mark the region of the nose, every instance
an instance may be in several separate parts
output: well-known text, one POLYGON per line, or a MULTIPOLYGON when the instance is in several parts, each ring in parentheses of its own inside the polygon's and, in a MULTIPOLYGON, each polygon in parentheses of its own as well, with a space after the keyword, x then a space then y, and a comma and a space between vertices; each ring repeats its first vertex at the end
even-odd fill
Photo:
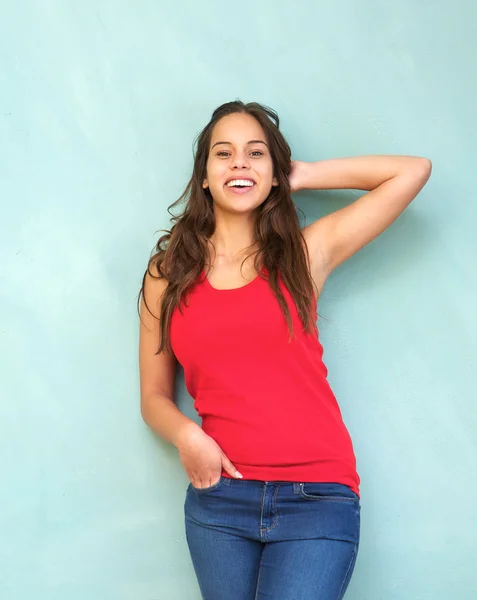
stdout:
POLYGON ((248 158, 245 153, 241 153, 237 152, 234 157, 232 165, 232 168, 235 169, 248 168, 249 166, 249 162, 248 158))

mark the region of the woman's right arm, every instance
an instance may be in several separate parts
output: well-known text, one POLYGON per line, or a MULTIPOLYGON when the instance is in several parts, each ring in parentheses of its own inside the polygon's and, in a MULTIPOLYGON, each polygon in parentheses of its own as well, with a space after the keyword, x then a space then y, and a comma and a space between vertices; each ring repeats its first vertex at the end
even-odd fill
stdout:
POLYGON ((233 477, 241 477, 233 465, 213 439, 203 432, 202 428, 183 414, 177 407, 174 401, 174 394, 177 360, 174 355, 164 351, 156 355, 160 338, 160 324, 159 319, 162 297, 168 283, 166 279, 159 279, 148 274, 146 276, 140 310, 139 360, 141 411, 144 422, 164 439, 177 447, 183 466, 192 484, 199 488, 211 486, 219 479, 223 468, 233 477), (145 307, 144 297, 147 303, 145 307))
POLYGON ((167 279, 156 279, 147 274, 144 287, 140 310, 139 355, 141 412, 144 421, 157 433, 163 438, 177 447, 180 443, 181 438, 189 431, 193 431, 198 425, 181 413, 174 402, 174 392, 177 361, 174 355, 163 352, 156 354, 160 338, 160 329, 159 318, 162 296, 168 284, 167 279), (145 305, 144 297, 147 303, 148 309, 145 305))

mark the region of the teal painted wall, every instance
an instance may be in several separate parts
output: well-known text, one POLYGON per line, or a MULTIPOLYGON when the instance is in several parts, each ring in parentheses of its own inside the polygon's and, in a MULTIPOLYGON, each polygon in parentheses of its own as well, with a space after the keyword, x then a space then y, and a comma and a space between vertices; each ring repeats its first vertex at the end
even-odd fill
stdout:
MULTIPOLYGON (((477 382, 475 141, 477 137, 475 60, 477 7, 471 0, 453 2, 361 0, 326 1, 200 2, 26 0, 2 3, 0 26, 1 237, 0 347, 0 597, 5 600, 193 600, 199 597, 183 533, 182 506, 187 480, 173 449, 157 439, 143 423, 139 414, 135 296, 158 229, 169 226, 166 209, 181 193, 192 169, 192 140, 218 104, 237 97, 267 103, 278 111, 296 159, 308 160, 369 153, 404 153, 428 156, 433 162, 433 177, 416 201, 391 229, 335 272, 329 280, 320 304, 321 332, 330 378, 354 442, 362 481, 362 535, 359 557, 347 597, 351 600, 471 600, 477 596, 476 537, 477 382)), ((309 222, 356 196, 352 193, 298 193, 296 199, 309 222)), ((178 394, 181 407, 191 415, 191 405, 179 372, 178 394)))

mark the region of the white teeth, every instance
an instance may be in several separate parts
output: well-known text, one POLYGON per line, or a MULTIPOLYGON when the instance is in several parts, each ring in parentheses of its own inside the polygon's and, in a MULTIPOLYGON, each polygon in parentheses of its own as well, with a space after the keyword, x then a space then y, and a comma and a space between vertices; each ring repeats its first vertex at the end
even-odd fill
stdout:
POLYGON ((227 183, 227 187, 231 187, 240 185, 241 186, 245 186, 252 187, 254 184, 255 183, 249 180, 231 180, 231 181, 227 183))

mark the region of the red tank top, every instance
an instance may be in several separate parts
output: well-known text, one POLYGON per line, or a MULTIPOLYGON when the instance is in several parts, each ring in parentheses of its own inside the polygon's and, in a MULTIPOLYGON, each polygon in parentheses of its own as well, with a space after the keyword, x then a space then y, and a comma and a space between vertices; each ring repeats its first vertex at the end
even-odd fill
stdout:
POLYGON ((351 438, 345 425, 337 402, 327 380, 327 369, 322 360, 323 349, 316 334, 305 333, 293 299, 279 277, 280 286, 290 309, 295 334, 289 343, 288 325, 267 281, 258 276, 243 287, 226 290, 214 289, 203 272, 190 293, 187 306, 182 302, 182 315, 177 307, 172 314, 170 331, 172 348, 183 369, 187 389, 202 420, 202 429, 215 440, 245 479, 268 481, 331 482, 346 484, 359 495, 359 479, 351 438))

